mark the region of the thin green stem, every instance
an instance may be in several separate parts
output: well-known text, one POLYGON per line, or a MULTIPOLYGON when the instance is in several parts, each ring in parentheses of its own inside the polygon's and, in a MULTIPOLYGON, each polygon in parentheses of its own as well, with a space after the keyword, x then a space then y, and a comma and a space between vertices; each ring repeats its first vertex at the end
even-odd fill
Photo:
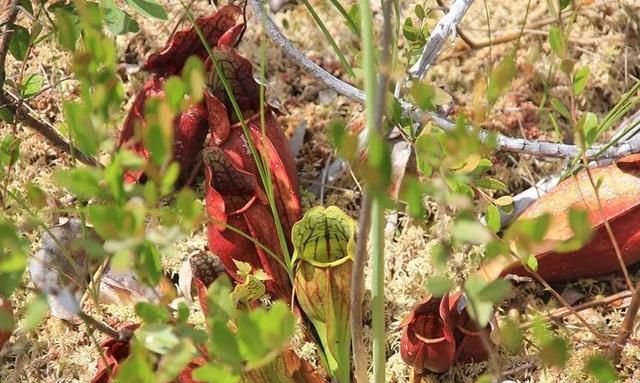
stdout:
POLYGON ((385 383, 386 346, 385 323, 384 271, 384 209, 379 198, 375 198, 372 202, 372 219, 371 236, 372 258, 372 307, 373 329, 373 375, 375 383, 385 383))
POLYGON ((341 63, 349 75, 353 78, 355 78, 355 74, 351 65, 347 60, 340 48, 337 44, 333 38, 331 34, 324 24, 322 20, 308 0, 301 0, 312 16, 322 31, 326 39, 332 47, 334 51, 338 57, 341 63))
MULTIPOLYGON (((391 33, 390 8, 390 1, 383 2, 383 8, 385 12, 385 26, 383 46, 383 59, 388 67, 383 67, 379 85, 376 77, 377 69, 376 61, 377 49, 374 41, 373 20, 369 0, 358 0, 361 18, 361 32, 364 79, 366 127, 369 137, 369 150, 375 150, 372 146, 374 141, 379 141, 372 139, 374 135, 381 136, 383 103, 389 68, 389 52, 388 47, 391 33)), ((366 194, 372 198, 371 203, 372 291, 373 362, 373 382, 378 383, 385 383, 386 345, 385 329, 384 296, 384 209, 381 203, 379 191, 366 190, 366 194)), ((369 233, 360 233, 361 236, 369 233)), ((363 253, 357 256, 364 257, 363 253)))
POLYGON ((355 22, 351 16, 342 5, 339 0, 329 0, 332 4, 341 14, 345 19, 347 22, 348 26, 352 31, 354 34, 358 34, 358 28, 355 22))

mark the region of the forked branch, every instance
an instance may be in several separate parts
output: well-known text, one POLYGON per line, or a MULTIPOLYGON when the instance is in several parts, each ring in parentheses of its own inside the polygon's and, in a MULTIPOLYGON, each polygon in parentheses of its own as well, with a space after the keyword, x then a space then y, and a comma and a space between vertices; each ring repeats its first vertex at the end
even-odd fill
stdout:
MULTIPOLYGON (((365 98, 362 90, 344 82, 329 73, 313 62, 294 46, 281 32, 275 24, 262 8, 259 0, 248 0, 255 14, 273 43, 277 46, 293 61, 316 79, 337 92, 363 105, 365 98)), ((562 158, 574 158, 580 154, 580 148, 574 145, 562 144, 544 141, 539 141, 508 137, 497 133, 497 150, 508 152, 526 154, 543 157, 562 158)), ((614 159, 640 151, 640 136, 631 140, 608 146, 602 145, 595 145, 588 149, 585 154, 589 160, 600 159, 614 159)), ((430 121, 435 125, 445 130, 451 130, 456 126, 453 122, 434 113, 420 111, 417 107, 403 100, 398 100, 405 114, 413 116, 417 120, 424 122, 430 121)), ((481 129, 478 133, 481 139, 487 139, 491 132, 481 129)))

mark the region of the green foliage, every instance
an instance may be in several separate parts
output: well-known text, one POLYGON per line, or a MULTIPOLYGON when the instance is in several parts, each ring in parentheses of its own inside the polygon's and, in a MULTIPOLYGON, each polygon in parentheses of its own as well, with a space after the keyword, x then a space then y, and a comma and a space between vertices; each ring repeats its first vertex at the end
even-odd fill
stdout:
POLYGON ((42 294, 37 295, 28 303, 22 324, 23 328, 27 331, 32 330, 39 326, 42 321, 48 313, 49 307, 46 298, 42 294))
POLYGON ((17 60, 21 61, 25 59, 29 45, 31 40, 31 36, 28 30, 22 26, 18 25, 14 25, 14 30, 9 43, 9 51, 13 57, 17 60))
POLYGON ((516 73, 515 59, 513 54, 506 54, 490 74, 487 92, 487 99, 491 107, 496 101, 509 87, 516 73))
POLYGON ((25 238, 18 236, 17 228, 10 221, 0 218, 0 280, 3 280, 0 284, 0 295, 9 297, 19 285, 27 264, 27 255, 29 251, 29 243, 25 238))
POLYGON ((99 0, 100 7, 104 10, 104 21, 106 25, 112 33, 117 35, 124 34, 131 32, 137 32, 139 29, 138 23, 128 14, 120 9, 113 0, 99 0))
POLYGON ((585 370, 591 375, 596 378, 597 381, 601 383, 609 383, 616 382, 620 380, 616 370, 609 360, 604 357, 600 355, 595 355, 589 358, 585 366, 585 370))
POLYGON ((564 59, 567 54, 567 50, 566 46, 565 39, 560 29, 556 26, 552 26, 549 30, 548 40, 550 46, 552 50, 559 58, 564 59))
POLYGON ((163 20, 167 20, 168 18, 167 14, 163 7, 155 0, 125 0, 131 7, 142 15, 151 18, 155 18, 163 20))
POLYGON ((518 324, 511 320, 507 320, 502 323, 499 329, 499 333, 500 345, 510 353, 513 354, 517 354, 523 350, 524 344, 524 337, 522 332, 518 324))
POLYGON ((532 334, 534 339, 538 346, 539 350, 538 356, 542 362, 549 366, 554 366, 563 367, 568 359, 569 355, 569 347, 566 340, 552 333, 547 324, 540 319, 534 321, 532 329, 532 334))
POLYGON ((581 248, 590 241, 593 231, 591 223, 588 217, 589 213, 586 209, 582 209, 570 208, 568 215, 569 224, 573 232, 573 236, 569 239, 555 246, 555 250, 561 252, 568 252, 577 250, 581 248))
POLYGON ((452 280, 445 276, 435 276, 428 279, 426 285, 427 290, 435 297, 441 297, 443 296, 454 288, 454 284, 452 280))

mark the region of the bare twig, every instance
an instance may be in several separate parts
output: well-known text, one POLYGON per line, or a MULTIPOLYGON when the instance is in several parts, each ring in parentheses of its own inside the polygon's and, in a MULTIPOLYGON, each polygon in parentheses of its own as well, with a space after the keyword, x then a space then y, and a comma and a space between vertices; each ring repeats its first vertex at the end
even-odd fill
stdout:
POLYGON ((457 27, 474 0, 456 0, 450 7, 448 12, 442 17, 432 31, 419 59, 409 71, 411 76, 421 79, 425 74, 431 64, 433 63, 440 52, 445 42, 451 37, 455 37, 457 27))
MULTIPOLYGON (((270 39, 291 59, 311 75, 328 87, 349 98, 359 103, 364 104, 364 92, 357 88, 338 79, 317 65, 296 48, 292 44, 281 32, 261 7, 259 0, 248 0, 255 14, 263 26, 270 39)), ((580 149, 574 145, 507 137, 497 133, 497 149, 502 151, 534 155, 535 156, 561 158, 573 158, 580 154, 580 149)), ((605 149, 605 145, 595 145, 586 151, 586 155, 589 160, 598 159, 610 159, 617 158, 640 151, 640 138, 635 138, 629 141, 613 145, 605 149)), ((404 100, 398 100, 405 114, 413 117, 420 121, 425 122, 429 121, 444 130, 452 130, 456 124, 434 113, 423 112, 404 100)), ((481 139, 487 139, 491 133, 486 130, 479 130, 478 134, 481 139)))
POLYGON ((367 365, 367 355, 365 350, 362 323, 363 323, 362 304, 364 296, 364 271, 366 264, 366 256, 369 232, 371 227, 371 209, 372 205, 370 196, 366 194, 362 198, 360 218, 358 224, 358 235, 356 247, 356 255, 353 263, 350 296, 350 323, 352 338, 352 342, 355 379, 357 383, 364 383, 368 382, 367 365))
POLYGON ((638 285, 633 293, 631 301, 624 318, 623 324, 620 327, 618 335, 610 347, 608 355, 615 365, 618 363, 622 351, 627 341, 633 330, 633 326, 640 307, 640 285, 638 285))
POLYGON ((19 101, 19 97, 6 90, 0 90, 0 104, 6 107, 12 112, 16 119, 22 122, 40 134, 54 146, 59 149, 74 156, 78 160, 83 163, 90 166, 101 166, 96 159, 75 147, 50 124, 37 118, 34 110, 24 102, 18 107, 19 101))
MULTIPOLYGON (((632 296, 632 291, 626 290, 606 297, 581 304, 573 307, 574 312, 579 312, 591 308, 610 304, 632 296)), ((551 320, 555 320, 563 318, 572 314, 572 311, 565 307, 555 309, 544 315, 543 319, 551 320)), ((530 321, 522 324, 520 327, 521 330, 526 330, 532 327, 534 322, 530 321)))
POLYGON ((19 0, 2 0, 2 9, 0 15, 0 89, 3 85, 6 77, 5 68, 5 63, 14 26, 17 17, 19 0))

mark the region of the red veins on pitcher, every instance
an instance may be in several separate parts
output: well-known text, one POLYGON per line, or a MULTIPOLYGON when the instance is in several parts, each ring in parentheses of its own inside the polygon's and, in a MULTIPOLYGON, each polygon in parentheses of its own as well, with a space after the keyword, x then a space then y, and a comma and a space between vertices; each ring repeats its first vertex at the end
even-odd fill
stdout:
MULTIPOLYGON (((195 55, 203 59, 208 55, 197 34, 195 28, 191 27, 176 33, 165 48, 160 52, 151 55, 142 68, 148 72, 152 73, 152 77, 145 83, 143 89, 139 91, 127 116, 119 140, 119 147, 126 147, 145 159, 150 159, 150 154, 143 141, 142 137, 145 127, 144 107, 147 100, 152 97, 164 98, 164 84, 169 77, 179 74, 183 67, 188 57, 195 55)), ((208 132, 207 119, 208 115, 205 103, 201 102, 175 117, 173 123, 174 132, 173 157, 180 165, 182 175, 187 175, 203 145, 208 132)), ((237 22, 241 14, 241 10, 234 6, 227 6, 210 16, 199 18, 196 22, 204 33, 210 46, 231 46, 235 44, 242 28, 243 24, 237 22)), ((125 172, 125 180, 130 183, 144 181, 144 172, 140 170, 125 172)))
POLYGON ((262 246, 266 247, 282 261, 283 256, 274 219, 250 145, 254 146, 256 152, 270 173, 271 186, 279 218, 289 247, 291 228, 300 218, 301 208, 297 190, 295 167, 284 135, 271 109, 265 105, 264 126, 260 122, 259 88, 251 75, 251 64, 228 47, 215 49, 214 54, 224 74, 225 78, 229 80, 242 115, 240 122, 224 90, 218 82, 218 76, 213 72, 209 92, 205 95, 212 141, 204 152, 206 183, 206 211, 212 221, 208 228, 209 249, 219 256, 231 277, 240 283, 234 260, 246 262, 257 268, 262 269, 273 279, 266 282, 267 291, 276 298, 291 299, 291 284, 285 269, 262 246), (239 234, 238 230, 255 239, 261 246, 239 234))

